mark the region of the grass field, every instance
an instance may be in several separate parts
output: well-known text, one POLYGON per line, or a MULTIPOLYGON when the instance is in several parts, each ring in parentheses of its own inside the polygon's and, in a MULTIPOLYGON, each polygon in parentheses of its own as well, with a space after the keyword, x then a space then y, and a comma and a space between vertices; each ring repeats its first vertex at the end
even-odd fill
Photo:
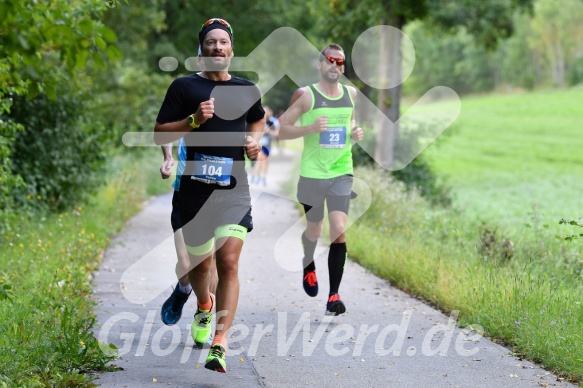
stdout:
POLYGON ((471 216, 494 219, 515 229, 538 218, 543 224, 556 225, 561 218, 574 218, 583 216, 583 116, 583 87, 569 90, 552 90, 526 94, 502 95, 463 98, 461 116, 445 134, 426 150, 432 164, 438 173, 447 177, 455 190, 455 204, 466 211, 471 216))
MULTIPOLYGON (((348 232, 349 256, 399 287, 432 303, 445 311, 460 310, 460 325, 478 324, 484 327, 486 335, 509 346, 512 352, 534 361, 568 379, 581 384, 583 377, 583 240, 565 241, 564 236, 583 231, 575 226, 558 225, 562 218, 577 219, 583 216, 583 143, 583 88, 508 95, 495 95, 463 98, 461 116, 440 138, 426 149, 424 154, 432 167, 451 186, 454 199, 451 209, 434 208, 413 193, 407 193, 378 170, 364 169, 355 172, 355 176, 363 179, 373 192, 373 205, 348 232)), ((447 108, 441 101, 423 109, 430 110, 447 108)))

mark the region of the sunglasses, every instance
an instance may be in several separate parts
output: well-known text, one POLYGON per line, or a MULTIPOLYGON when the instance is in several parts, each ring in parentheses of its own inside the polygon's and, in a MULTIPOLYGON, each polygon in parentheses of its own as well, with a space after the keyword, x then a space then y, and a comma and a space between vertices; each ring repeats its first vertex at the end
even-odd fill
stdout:
POLYGON ((331 64, 334 64, 335 61, 337 66, 342 66, 345 64, 345 60, 341 58, 327 57, 324 58, 331 64))
POLYGON ((201 25, 200 31, 201 31, 208 26, 214 23, 219 23, 223 25, 228 28, 232 35, 233 33, 233 31, 230 24, 225 20, 220 18, 213 18, 206 21, 206 22, 201 25))

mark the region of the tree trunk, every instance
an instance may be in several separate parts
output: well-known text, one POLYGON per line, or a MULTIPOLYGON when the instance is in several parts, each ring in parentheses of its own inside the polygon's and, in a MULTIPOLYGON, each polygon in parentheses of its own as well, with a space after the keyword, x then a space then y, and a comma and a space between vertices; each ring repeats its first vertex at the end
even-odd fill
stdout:
MULTIPOLYGON (((381 79, 388 78, 391 85, 398 85, 390 89, 378 89, 378 96, 377 107, 388 117, 392 124, 386 125, 386 120, 381 119, 376 138, 377 142, 375 152, 375 158, 383 167, 388 168, 394 166, 396 154, 396 146, 399 135, 399 129, 398 120, 400 116, 401 83, 402 81, 402 63, 401 40, 400 34, 390 34, 383 30, 380 39, 381 44, 379 56, 379 70, 381 79)), ((392 16, 388 9, 387 16, 381 19, 381 25, 389 25, 402 30, 404 23, 403 18, 398 16, 392 16)))

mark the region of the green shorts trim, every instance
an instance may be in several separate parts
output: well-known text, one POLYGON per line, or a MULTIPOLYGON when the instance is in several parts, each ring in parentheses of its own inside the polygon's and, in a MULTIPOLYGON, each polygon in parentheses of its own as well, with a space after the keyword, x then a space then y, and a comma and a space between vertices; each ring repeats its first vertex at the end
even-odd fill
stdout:
POLYGON ((208 255, 212 252, 214 245, 214 238, 209 239, 205 244, 193 247, 186 245, 186 250, 187 250, 189 254, 196 256, 204 256, 208 255))
POLYGON ((215 238, 218 239, 225 237, 234 237, 238 238, 244 242, 246 238, 247 228, 243 226, 236 224, 228 224, 226 225, 221 225, 215 229, 215 238))
POLYGON ((202 245, 197 246, 193 247, 187 245, 186 248, 188 252, 192 255, 197 256, 202 256, 210 254, 212 251, 214 246, 215 240, 226 237, 234 237, 239 239, 245 241, 248 229, 243 226, 235 224, 225 224, 227 225, 222 225, 216 228, 214 232, 214 237, 212 238, 202 245))

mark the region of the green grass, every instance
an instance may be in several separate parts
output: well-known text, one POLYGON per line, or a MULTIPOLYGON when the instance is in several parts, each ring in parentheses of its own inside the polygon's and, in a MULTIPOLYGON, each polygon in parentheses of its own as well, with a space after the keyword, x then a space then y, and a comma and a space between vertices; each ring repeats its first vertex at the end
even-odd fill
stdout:
POLYGON ((169 183, 160 180, 158 170, 161 159, 158 152, 150 150, 112 158, 108 182, 92 199, 90 203, 60 214, 40 215, 31 220, 23 215, 16 219, 11 232, 4 236, 0 251, 0 283, 12 287, 6 290, 8 298, 0 299, 0 385, 24 387, 59 387, 92 386, 89 372, 107 369, 106 363, 112 358, 101 351, 92 331, 95 324, 93 312, 96 303, 91 297, 90 275, 96 268, 111 236, 121 229, 127 219, 139 210, 144 199, 151 194, 169 190, 169 183))
MULTIPOLYGON (((583 273, 583 240, 565 241, 566 235, 583 232, 577 226, 558 225, 561 218, 576 219, 583 216, 583 121, 583 110, 578 102, 583 101, 583 88, 514 95, 499 95, 463 98, 461 118, 439 140, 428 148, 425 155, 439 175, 446 178, 454 193, 453 207, 448 209, 433 208, 415 194, 405 192, 378 170, 359 169, 354 175, 365 180, 373 192, 373 205, 348 232, 350 256, 395 285, 430 302, 445 311, 460 310, 459 325, 477 324, 484 328, 486 335, 510 347, 512 351, 574 382, 583 383, 583 273)), ((446 102, 429 106, 425 109, 441 109, 446 102)))
POLYGON ((583 87, 567 90, 554 90, 523 94, 463 98, 461 116, 446 133, 425 151, 437 173, 446 176, 455 188, 457 205, 476 217, 506 220, 512 225, 531 221, 533 211, 548 224, 557 224, 562 217, 574 218, 583 215, 583 166, 583 110, 580 105, 583 100, 583 87))

